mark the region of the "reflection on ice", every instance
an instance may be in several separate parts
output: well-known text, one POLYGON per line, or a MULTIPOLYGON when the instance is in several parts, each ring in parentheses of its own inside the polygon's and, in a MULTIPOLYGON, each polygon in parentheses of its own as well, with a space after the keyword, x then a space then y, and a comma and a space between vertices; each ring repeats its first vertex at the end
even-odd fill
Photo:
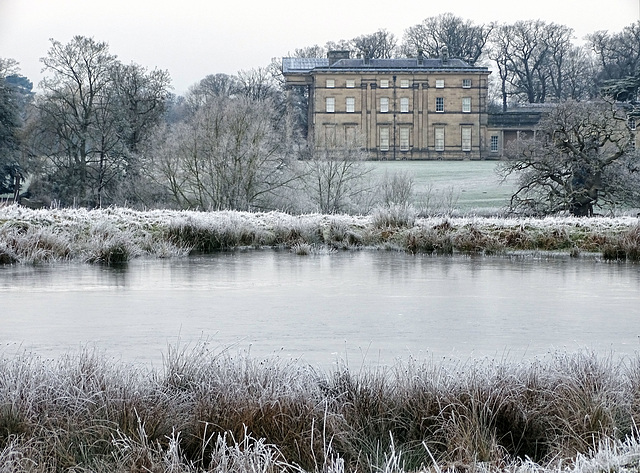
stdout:
POLYGON ((0 268, 1 331, 0 351, 32 350, 44 356, 56 356, 86 345, 95 346, 124 360, 160 363, 170 343, 193 344, 205 339, 222 349, 248 351, 257 358, 274 354, 325 367, 345 357, 352 366, 393 363, 396 358, 454 357, 461 358, 492 356, 511 359, 528 358, 557 349, 572 351, 586 347, 601 352, 632 353, 640 348, 637 310, 640 300, 640 272, 636 264, 605 264, 592 260, 554 259, 546 261, 511 258, 413 256, 401 253, 370 251, 302 256, 269 250, 226 253, 180 260, 134 261, 119 269, 76 264, 0 268))

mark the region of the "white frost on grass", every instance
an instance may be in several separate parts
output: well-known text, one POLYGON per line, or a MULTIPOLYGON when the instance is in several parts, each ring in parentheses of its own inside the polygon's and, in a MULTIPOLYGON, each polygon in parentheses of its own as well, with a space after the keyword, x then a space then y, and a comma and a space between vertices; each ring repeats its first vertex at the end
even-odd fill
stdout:
MULTIPOLYGON (((593 241, 600 242, 607 238, 616 237, 639 227, 639 219, 634 217, 607 217, 587 218, 565 217, 529 218, 505 218, 472 216, 415 218, 412 212, 399 214, 397 209, 378 210, 372 215, 361 216, 312 214, 292 215, 280 212, 257 213, 234 211, 207 212, 167 210, 138 211, 126 208, 86 209, 43 209, 35 210, 13 205, 0 208, 0 253, 15 255, 19 262, 31 263, 64 260, 102 262, 139 257, 181 257, 192 251, 210 251, 240 247, 292 247, 302 245, 326 246, 335 249, 375 248, 407 249, 406 240, 411 233, 444 229, 452 239, 454 249, 461 251, 476 251, 476 236, 482 234, 492 241, 491 251, 500 250, 509 232, 517 234, 512 238, 533 238, 539 240, 547 235, 568 241, 589 234, 593 241)), ((601 251, 584 247, 581 251, 601 251)))

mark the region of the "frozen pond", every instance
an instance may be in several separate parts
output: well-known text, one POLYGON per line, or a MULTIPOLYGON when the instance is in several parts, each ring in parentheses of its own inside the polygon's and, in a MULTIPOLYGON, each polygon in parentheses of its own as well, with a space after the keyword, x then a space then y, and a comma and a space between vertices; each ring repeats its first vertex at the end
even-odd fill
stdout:
POLYGON ((45 357, 55 357, 85 346, 96 347, 125 361, 149 362, 160 365, 169 345, 192 345, 205 339, 214 350, 228 349, 234 353, 249 351, 254 358, 276 355, 327 368, 340 359, 347 359, 350 366, 391 364, 397 359, 454 357, 463 359, 488 356, 514 360, 531 357, 557 349, 571 351, 587 348, 604 353, 633 354, 640 346, 640 265, 610 264, 584 259, 553 259, 413 256, 401 253, 369 251, 303 256, 269 250, 226 253, 175 260, 140 260, 121 268, 73 264, 0 267, 0 352, 33 351, 45 357))

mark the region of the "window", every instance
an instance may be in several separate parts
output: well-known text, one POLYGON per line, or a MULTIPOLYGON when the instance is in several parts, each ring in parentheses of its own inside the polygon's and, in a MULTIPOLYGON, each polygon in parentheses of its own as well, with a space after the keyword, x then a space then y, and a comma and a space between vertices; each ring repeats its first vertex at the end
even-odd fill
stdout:
POLYGON ((400 151, 408 151, 409 149, 409 141, 410 131, 409 127, 400 127, 399 131, 400 133, 400 151))
POLYGON ((462 142, 462 151, 471 151, 471 140, 472 136, 471 131, 473 130, 469 127, 464 127, 460 130, 462 130, 462 136, 461 134, 462 142))
POLYGON ((403 113, 408 113, 409 111, 409 98, 405 97, 401 97, 403 98, 400 98, 400 112, 403 113))
POLYGON ((630 130, 636 130, 637 126, 636 124, 636 120, 634 117, 630 117, 628 120, 628 125, 630 130))
POLYGON ((445 131, 444 127, 436 127, 435 130, 435 150, 438 151, 444 151, 445 147, 445 131))
POLYGON ((463 97, 462 100, 462 112, 465 113, 470 113, 471 111, 471 98, 469 97, 463 97))
POLYGON ((334 88, 335 86, 335 80, 333 79, 327 79, 326 82, 326 88, 334 88))
POLYGON ((335 111, 335 98, 333 97, 327 97, 326 100, 326 112, 329 113, 334 113, 335 111))
POLYGON ((355 112, 355 98, 353 97, 347 97, 346 100, 346 111, 347 113, 351 113, 355 112))
POLYGON ((380 100, 380 112, 383 113, 387 113, 389 110, 389 98, 385 97, 381 97, 380 100))
POLYGON ((436 112, 444 112, 444 98, 442 97, 437 97, 436 100, 436 112))
POLYGON ((325 144, 327 148, 335 148, 337 143, 336 142, 336 132, 335 125, 326 125, 325 128, 325 144))
POLYGON ((444 80, 442 79, 438 79, 434 82, 436 83, 436 88, 444 88, 444 80))
POLYGON ((383 127, 381 128, 380 129, 380 151, 388 151, 389 149, 389 128, 387 127, 383 127))
POLYGON ((463 79, 462 83, 462 87, 465 88, 471 88, 471 83, 472 85, 471 79, 463 79))
POLYGON ((353 79, 347 79, 346 82, 346 88, 355 88, 355 80, 353 79))
POLYGON ((389 80, 387 79, 381 79, 380 82, 380 88, 389 88, 389 80))
POLYGON ((490 151, 495 153, 498 152, 498 148, 499 138, 497 135, 492 135, 490 138, 490 151))
POLYGON ((403 88, 409 88, 409 80, 407 79, 401 79, 400 82, 400 87, 403 88))
POLYGON ((355 147, 356 143, 356 128, 353 126, 349 126, 345 127, 345 140, 348 147, 355 147))

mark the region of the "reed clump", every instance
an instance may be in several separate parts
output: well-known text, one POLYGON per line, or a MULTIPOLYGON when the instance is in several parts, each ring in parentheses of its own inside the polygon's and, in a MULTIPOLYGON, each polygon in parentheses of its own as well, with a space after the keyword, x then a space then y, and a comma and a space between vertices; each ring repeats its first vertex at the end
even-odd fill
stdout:
POLYGON ((607 260, 624 260, 636 262, 640 260, 640 224, 633 227, 615 237, 608 240, 603 246, 603 258, 607 260))
POLYGON ((161 370, 117 363, 96 352, 88 350, 53 361, 26 354, 0 359, 0 471, 169 471, 188 472, 311 471, 404 472, 451 469, 473 471, 555 471, 559 466, 605 458, 611 465, 640 464, 640 448, 637 429, 640 383, 640 359, 604 357, 589 353, 558 353, 528 362, 513 363, 490 360, 400 363, 392 367, 360 369, 356 374, 343 365, 328 373, 289 361, 234 356, 202 344, 194 348, 169 350, 161 370))
POLYGON ((412 206, 408 204, 388 204, 388 205, 374 208, 371 214, 371 220, 374 228, 408 228, 414 226, 417 216, 417 210, 412 206))

